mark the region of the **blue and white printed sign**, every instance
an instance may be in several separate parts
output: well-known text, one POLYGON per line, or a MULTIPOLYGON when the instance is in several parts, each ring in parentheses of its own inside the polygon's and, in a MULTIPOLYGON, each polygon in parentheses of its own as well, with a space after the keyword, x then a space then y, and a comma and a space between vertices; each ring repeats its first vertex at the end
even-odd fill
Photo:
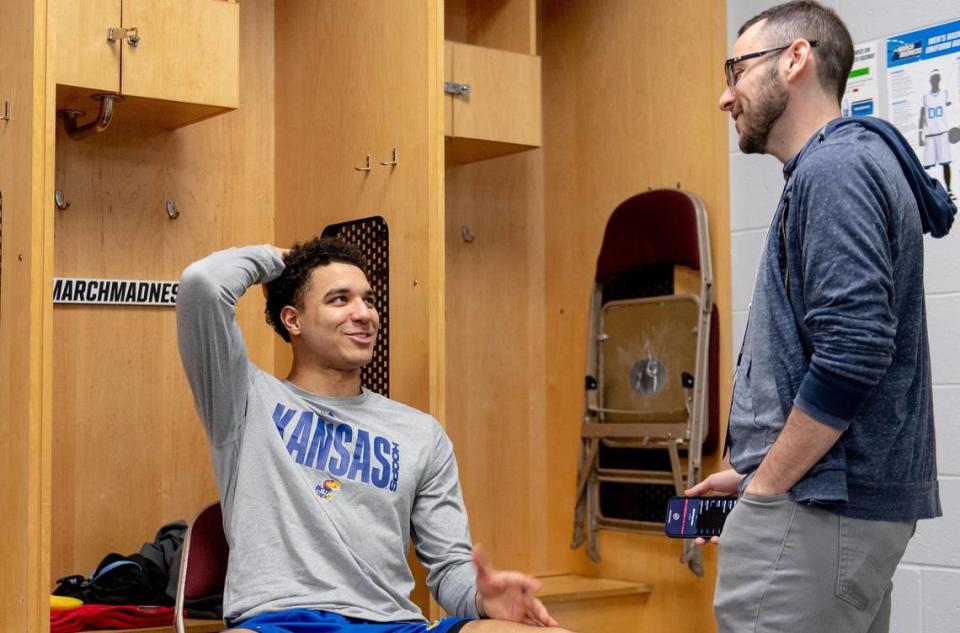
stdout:
POLYGON ((953 147, 960 138, 960 104, 957 100, 960 96, 960 19, 888 38, 886 51, 889 115, 890 120, 904 135, 911 144, 930 175, 944 182, 954 151, 960 151, 959 147, 953 147))

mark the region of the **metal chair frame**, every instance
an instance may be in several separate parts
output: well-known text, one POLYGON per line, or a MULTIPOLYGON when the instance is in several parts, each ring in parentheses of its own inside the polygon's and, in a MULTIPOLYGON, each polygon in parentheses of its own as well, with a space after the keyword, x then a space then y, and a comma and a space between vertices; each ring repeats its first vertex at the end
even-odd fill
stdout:
MULTIPOLYGON (((697 295, 679 294, 623 300, 606 304, 634 304, 683 300, 696 302, 698 311, 696 351, 693 385, 685 390, 687 414, 682 421, 666 421, 648 413, 605 408, 603 400, 603 345, 606 339, 603 329, 603 282, 597 282, 592 293, 586 375, 599 378, 586 386, 583 422, 581 428, 582 447, 578 471, 573 547, 588 541, 588 555, 595 561, 600 560, 598 531, 602 529, 633 532, 662 534, 664 524, 603 516, 600 506, 600 482, 672 485, 679 496, 686 488, 700 481, 702 469, 702 445, 706 436, 709 388, 708 372, 711 314, 714 302, 712 269, 708 228, 705 209, 698 197, 685 192, 695 213, 699 259, 700 290, 697 295), (599 451, 601 444, 618 447, 655 447, 667 450, 671 465, 671 472, 600 468, 599 451), (636 421, 606 422, 609 413, 618 418, 634 416, 636 421), (687 451, 687 466, 684 474, 680 456, 681 449, 687 451)), ((681 558, 698 575, 702 574, 702 561, 699 551, 685 541, 681 558)))

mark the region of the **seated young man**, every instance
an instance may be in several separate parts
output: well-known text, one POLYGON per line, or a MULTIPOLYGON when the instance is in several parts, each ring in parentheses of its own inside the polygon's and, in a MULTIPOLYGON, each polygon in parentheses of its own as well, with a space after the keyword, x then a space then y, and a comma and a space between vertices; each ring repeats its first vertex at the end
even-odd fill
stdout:
POLYGON ((228 626, 267 633, 351 632, 386 633, 523 632, 535 626, 557 625, 535 595, 540 583, 520 572, 496 571, 472 548, 452 444, 440 425, 429 415, 362 388, 359 370, 371 360, 380 320, 358 248, 318 238, 287 251, 267 244, 220 251, 190 265, 183 273, 177 301, 178 342, 183 365, 209 439, 230 553, 224 596, 224 615, 228 626), (284 381, 255 366, 248 358, 241 332, 235 320, 235 304, 247 289, 265 283, 267 321, 292 347, 294 365, 284 381), (433 596, 451 616, 430 625, 409 597, 415 583, 405 556, 411 536, 433 596))

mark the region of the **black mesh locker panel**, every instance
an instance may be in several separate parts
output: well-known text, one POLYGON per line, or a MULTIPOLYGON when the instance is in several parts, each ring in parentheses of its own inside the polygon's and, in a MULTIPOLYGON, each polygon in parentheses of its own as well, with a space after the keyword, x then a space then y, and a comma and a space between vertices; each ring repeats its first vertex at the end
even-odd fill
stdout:
POLYGON ((367 388, 389 398, 389 262, 388 227, 381 215, 327 226, 323 232, 321 237, 337 239, 357 246, 362 250, 367 262, 367 275, 376 297, 376 306, 380 316, 381 324, 372 362, 361 370, 361 382, 367 388))

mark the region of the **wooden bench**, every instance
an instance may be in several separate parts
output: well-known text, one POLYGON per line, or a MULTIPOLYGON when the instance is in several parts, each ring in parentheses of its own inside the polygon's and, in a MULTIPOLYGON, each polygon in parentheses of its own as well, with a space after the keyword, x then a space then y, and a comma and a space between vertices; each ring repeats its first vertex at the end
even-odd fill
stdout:
POLYGON ((539 596, 552 615, 563 627, 579 633, 639 633, 640 612, 651 589, 647 584, 612 579, 588 577, 570 574, 539 576, 544 585, 539 596))

